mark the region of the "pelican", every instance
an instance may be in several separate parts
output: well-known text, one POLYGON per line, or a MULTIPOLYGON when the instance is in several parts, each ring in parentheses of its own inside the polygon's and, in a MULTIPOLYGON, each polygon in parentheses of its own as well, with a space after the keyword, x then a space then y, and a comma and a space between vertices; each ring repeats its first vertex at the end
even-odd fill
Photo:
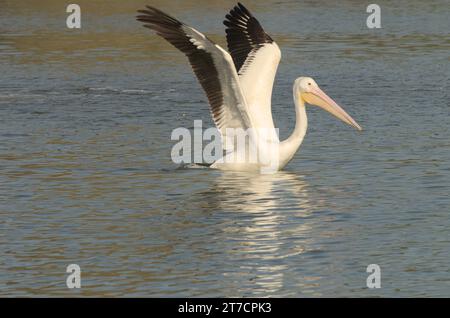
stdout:
POLYGON ((288 164, 299 148, 306 134, 307 126, 306 103, 320 107, 354 128, 362 130, 355 120, 348 114, 318 86, 314 79, 302 76, 296 79, 293 86, 293 96, 295 107, 296 121, 294 131, 286 140, 280 141, 273 122, 271 107, 272 92, 274 80, 281 57, 281 52, 277 44, 264 30, 259 22, 245 6, 239 3, 226 16, 224 23, 226 27, 226 36, 229 53, 200 32, 158 9, 150 6, 143 10, 138 10, 137 20, 143 22, 145 27, 151 29, 186 55, 197 78, 205 92, 210 105, 210 109, 213 120, 222 137, 222 142, 228 139, 230 129, 256 130, 249 142, 253 148, 259 150, 259 156, 256 161, 249 162, 248 156, 240 157, 240 161, 217 160, 209 166, 216 169, 244 171, 258 169, 267 164, 267 157, 276 156, 274 171, 280 170, 288 164), (262 130, 269 131, 269 134, 260 134, 262 130))

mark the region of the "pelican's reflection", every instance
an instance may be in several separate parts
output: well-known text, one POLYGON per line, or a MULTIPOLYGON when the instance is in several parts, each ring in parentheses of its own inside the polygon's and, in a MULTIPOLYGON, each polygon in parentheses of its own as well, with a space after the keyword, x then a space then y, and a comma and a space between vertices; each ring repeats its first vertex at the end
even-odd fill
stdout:
POLYGON ((240 265, 234 268, 224 268, 222 275, 232 282, 239 282, 224 296, 236 296, 236 287, 240 295, 253 294, 269 295, 281 291, 287 279, 286 275, 289 265, 288 258, 300 254, 305 251, 313 239, 311 215, 314 209, 309 196, 307 183, 301 175, 288 172, 282 172, 273 175, 245 174, 226 172, 218 175, 214 180, 209 190, 200 194, 212 213, 224 220, 211 243, 219 246, 214 248, 221 248, 226 264, 240 265))
POLYGON ((231 209, 234 211, 243 211, 251 213, 262 211, 267 211, 276 208, 280 208, 280 204, 298 204, 298 208, 307 213, 311 211, 308 196, 307 184, 302 175, 290 172, 282 171, 276 174, 243 174, 227 171, 220 174, 214 179, 210 190, 202 193, 204 197, 212 207, 215 206, 219 208, 231 209), (282 200, 283 198, 287 201, 282 200))

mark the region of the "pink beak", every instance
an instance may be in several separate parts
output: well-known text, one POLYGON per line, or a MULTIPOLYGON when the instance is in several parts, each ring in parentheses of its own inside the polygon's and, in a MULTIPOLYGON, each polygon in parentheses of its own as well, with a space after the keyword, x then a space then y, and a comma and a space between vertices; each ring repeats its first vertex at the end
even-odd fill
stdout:
POLYGON ((339 119, 360 131, 362 130, 361 126, 348 114, 332 99, 324 92, 318 87, 313 87, 315 88, 311 88, 310 92, 305 93, 305 101, 310 104, 318 106, 329 112, 339 119))

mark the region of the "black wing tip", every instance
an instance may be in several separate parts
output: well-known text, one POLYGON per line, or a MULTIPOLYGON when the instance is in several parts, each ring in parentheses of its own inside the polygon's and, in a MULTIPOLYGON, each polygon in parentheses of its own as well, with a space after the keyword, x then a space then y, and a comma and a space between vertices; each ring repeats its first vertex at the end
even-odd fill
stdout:
POLYGON ((231 28, 233 27, 236 28, 241 28, 243 27, 238 24, 238 20, 241 18, 245 20, 243 21, 247 21, 247 18, 243 15, 235 10, 236 7, 235 7, 227 14, 225 15, 225 19, 223 22, 224 25, 231 28))
POLYGON ((238 2, 237 7, 240 9, 246 14, 250 17, 252 17, 252 15, 250 11, 240 2, 238 2))
POLYGON ((137 10, 138 13, 146 15, 153 15, 159 13, 157 12, 163 13, 163 12, 154 7, 147 5, 146 4, 145 9, 141 9, 137 10))
POLYGON ((136 16, 136 20, 141 22, 153 24, 158 25, 164 25, 168 26, 168 25, 176 27, 182 27, 183 23, 166 13, 152 6, 146 5, 146 9, 141 9, 137 10, 138 15, 136 16))
POLYGON ((231 20, 233 20, 233 18, 230 14, 226 14, 225 19, 223 22, 223 24, 229 28, 231 28, 235 26, 235 23, 231 20))
POLYGON ((242 28, 242 26, 238 23, 245 21, 247 24, 249 20, 254 19, 256 20, 250 11, 240 2, 238 2, 229 12, 225 17, 226 19, 223 23, 228 27, 242 28), (229 21, 228 22, 230 25, 225 24, 225 21, 229 21))

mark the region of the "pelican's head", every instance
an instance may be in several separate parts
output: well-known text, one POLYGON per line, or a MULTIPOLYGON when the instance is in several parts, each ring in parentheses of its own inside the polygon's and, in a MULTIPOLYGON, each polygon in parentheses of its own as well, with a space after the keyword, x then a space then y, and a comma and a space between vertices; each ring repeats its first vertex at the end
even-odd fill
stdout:
POLYGON ((313 105, 318 106, 329 112, 339 119, 353 127, 359 130, 363 130, 362 129, 353 118, 349 115, 334 101, 330 97, 324 93, 313 79, 309 77, 300 77, 296 79, 294 86, 294 93, 297 98, 301 99, 307 103, 313 105))

